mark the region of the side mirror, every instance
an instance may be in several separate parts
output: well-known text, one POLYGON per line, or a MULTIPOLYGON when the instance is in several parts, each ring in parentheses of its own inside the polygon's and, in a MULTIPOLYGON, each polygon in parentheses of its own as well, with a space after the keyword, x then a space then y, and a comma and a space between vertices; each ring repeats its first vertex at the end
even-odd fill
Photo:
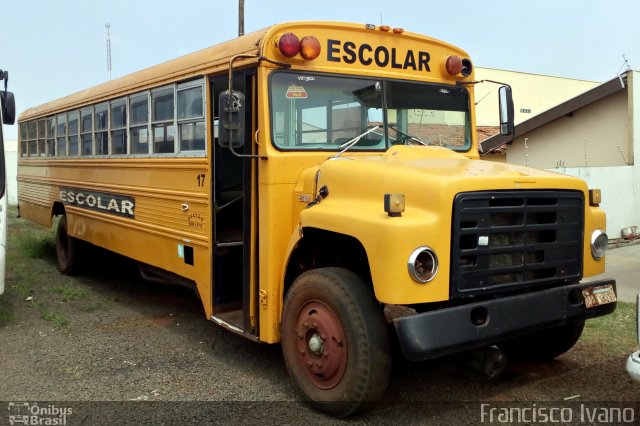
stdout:
POLYGON ((501 86, 499 89, 499 102, 500 124, 500 135, 513 135, 514 129, 514 107, 511 88, 510 86, 501 86))
POLYGON ((15 113, 16 111, 15 106, 15 102, 14 93, 5 91, 0 91, 0 102, 2 110, 2 118, 3 124, 12 125, 15 123, 15 113))
POLYGON ((245 114, 245 104, 244 106, 245 97, 242 92, 232 91, 230 95, 228 90, 221 93, 219 97, 219 134, 218 140, 221 147, 226 148, 238 148, 244 146, 245 114))

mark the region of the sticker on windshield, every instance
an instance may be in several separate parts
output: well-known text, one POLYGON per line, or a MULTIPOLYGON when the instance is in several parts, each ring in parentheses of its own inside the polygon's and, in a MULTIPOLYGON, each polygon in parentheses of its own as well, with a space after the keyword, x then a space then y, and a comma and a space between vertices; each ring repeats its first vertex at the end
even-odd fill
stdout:
POLYGON ((303 86, 299 85, 291 84, 290 86, 289 84, 286 94, 286 98, 289 99, 304 99, 308 98, 308 95, 306 91, 303 86))

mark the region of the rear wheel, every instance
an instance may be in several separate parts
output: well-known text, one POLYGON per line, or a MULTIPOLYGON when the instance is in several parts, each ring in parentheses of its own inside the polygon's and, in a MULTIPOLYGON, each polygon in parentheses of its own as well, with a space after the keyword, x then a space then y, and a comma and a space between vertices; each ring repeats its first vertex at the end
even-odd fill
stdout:
POLYGON ((321 268, 306 272, 299 276, 287 294, 282 319, 282 344, 285 363, 293 380, 312 405, 337 417, 344 417, 363 409, 368 402, 380 399, 385 391, 391 367, 391 360, 387 327, 382 310, 360 278, 350 271, 340 268, 321 268))
POLYGON ((584 328, 585 321, 582 320, 546 330, 526 335, 500 343, 498 346, 506 353, 508 357, 529 361, 546 362, 550 361, 571 349, 579 339, 584 328))
POLYGON ((60 272, 67 275, 73 275, 78 271, 77 250, 79 241, 68 234, 68 229, 66 215, 63 215, 58 224, 56 235, 56 248, 57 266, 60 272))

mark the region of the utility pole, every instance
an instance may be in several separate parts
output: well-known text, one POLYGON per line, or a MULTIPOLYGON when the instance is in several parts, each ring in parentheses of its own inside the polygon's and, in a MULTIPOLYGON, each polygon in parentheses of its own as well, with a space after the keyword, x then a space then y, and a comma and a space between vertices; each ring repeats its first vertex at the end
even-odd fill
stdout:
POLYGON ((110 28, 110 26, 109 22, 105 24, 106 32, 106 37, 107 59, 107 67, 109 80, 111 80, 112 76, 112 71, 111 50, 110 28))
POLYGON ((239 26, 238 35, 239 37, 244 35, 244 0, 239 0, 239 26))

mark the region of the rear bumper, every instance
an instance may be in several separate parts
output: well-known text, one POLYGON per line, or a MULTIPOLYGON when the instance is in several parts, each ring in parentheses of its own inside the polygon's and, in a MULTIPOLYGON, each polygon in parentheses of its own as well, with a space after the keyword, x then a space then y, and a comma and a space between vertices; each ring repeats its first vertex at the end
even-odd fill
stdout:
POLYGON ((394 324, 401 348, 407 358, 413 360, 424 360, 483 346, 492 345, 510 338, 562 325, 574 321, 598 317, 613 312, 617 306, 615 302, 587 309, 580 291, 585 288, 594 287, 612 283, 615 292, 615 280, 602 280, 582 284, 577 284, 480 302, 423 313, 413 316, 394 319, 394 324), (475 325, 471 320, 479 314, 486 315, 487 321, 481 325, 475 325))

